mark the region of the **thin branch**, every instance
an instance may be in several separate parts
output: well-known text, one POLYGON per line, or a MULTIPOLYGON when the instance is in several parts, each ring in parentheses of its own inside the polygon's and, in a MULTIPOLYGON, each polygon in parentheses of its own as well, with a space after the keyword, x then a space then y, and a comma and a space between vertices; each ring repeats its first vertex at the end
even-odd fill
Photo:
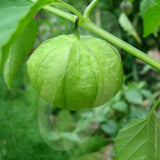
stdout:
POLYGON ((52 4, 54 5, 61 6, 69 10, 75 14, 76 15, 78 15, 76 16, 82 19, 84 18, 82 14, 76 9, 70 5, 64 2, 53 2, 52 4))
MULTIPOLYGON (((55 2, 57 1, 53 2, 43 7, 45 9, 52 12, 53 13, 54 13, 67 19, 73 21, 73 15, 63 11, 59 9, 57 9, 53 7, 51 8, 50 4, 51 5, 56 6, 60 6, 69 10, 74 13, 78 17, 82 19, 84 18, 82 14, 76 9, 72 6, 63 1, 55 2), (71 15, 72 17, 72 18, 70 17, 71 15), (66 13, 66 17, 65 15, 66 13)), ((30 0, 30 1, 35 3, 38 1, 36 0, 30 0)), ((74 16, 74 20, 76 19, 74 16)))
POLYGON ((98 26, 89 20, 85 21, 85 22, 80 24, 81 28, 82 26, 83 28, 95 33, 109 42, 115 45, 129 53, 140 59, 153 67, 159 71, 160 71, 160 62, 152 58, 140 50, 136 48, 128 43, 122 40, 108 32, 98 26))
MULTIPOLYGON (((99 27, 97 25, 90 21, 90 19, 86 17, 83 17, 80 13, 79 22, 79 26, 83 27, 83 28, 95 33, 109 42, 115 45, 129 53, 140 59, 153 67, 159 71, 160 71, 160 62, 159 62, 133 46, 126 42, 118 38, 110 33, 99 27)), ((54 8, 50 6, 45 6, 47 7, 42 7, 45 9, 54 13, 75 23, 76 17, 78 17, 71 14, 65 12, 58 9, 54 8)), ((72 11, 77 12, 77 10, 73 8, 69 4, 69 8, 67 7, 65 7, 69 9, 72 11)))
POLYGON ((61 10, 50 6, 46 6, 42 8, 53 13, 64 18, 73 22, 74 23, 76 19, 77 16, 74 15, 61 10))
POLYGON ((84 17, 85 17, 89 18, 91 10, 93 9, 98 2, 100 0, 93 0, 89 5, 89 7, 88 5, 84 12, 84 17))

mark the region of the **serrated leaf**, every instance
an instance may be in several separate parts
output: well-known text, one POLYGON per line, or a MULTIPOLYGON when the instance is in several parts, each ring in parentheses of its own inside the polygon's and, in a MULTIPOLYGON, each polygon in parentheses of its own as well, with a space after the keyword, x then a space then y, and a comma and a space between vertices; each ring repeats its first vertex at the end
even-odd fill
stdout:
POLYGON ((35 40, 36 36, 38 33, 38 28, 35 19, 32 19, 28 26, 27 26, 25 30, 15 42, 10 49, 8 57, 4 67, 4 73, 3 71, 5 83, 7 84, 8 88, 12 88, 11 87, 16 76, 23 62, 25 55, 31 50, 35 40))
POLYGON ((3 0, 5 1, 0 0, 0 20, 1 18, 0 25, 0 73, 6 60, 8 56, 10 48, 16 40, 23 32, 33 17, 41 7, 50 3, 54 1, 55 0, 39 0, 35 3, 32 3, 26 0, 3 0))
POLYGON ((146 37, 150 34, 156 31, 156 30, 160 25, 160 5, 155 5, 151 7, 146 10, 144 17, 144 37, 146 37))
POLYGON ((115 140, 115 145, 116 159, 119 160, 160 160, 160 151, 159 153, 160 147, 160 122, 155 114, 153 114, 150 119, 146 118, 147 119, 141 119, 135 120, 130 123, 120 130, 120 131, 116 139, 115 140))
POLYGON ((130 89, 125 92, 125 97, 128 102, 134 104, 138 105, 142 105, 143 103, 143 99, 141 94, 135 89, 130 89))
POLYGON ((121 13, 120 17, 119 18, 119 22, 121 26, 124 30, 128 32, 128 34, 133 36, 137 41, 139 43, 141 43, 141 40, 134 27, 130 21, 125 13, 121 13))
POLYGON ((145 12, 147 9, 155 4, 155 1, 153 0, 142 0, 140 4, 140 13, 142 17, 144 16, 145 12))

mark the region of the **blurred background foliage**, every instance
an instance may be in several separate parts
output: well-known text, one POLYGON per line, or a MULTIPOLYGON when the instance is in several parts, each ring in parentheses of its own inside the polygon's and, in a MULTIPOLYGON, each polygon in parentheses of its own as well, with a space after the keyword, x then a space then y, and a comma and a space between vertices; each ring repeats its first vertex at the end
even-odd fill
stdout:
MULTIPOLYGON (((0 76, 0 156, 0 160, 73 160, 108 160, 115 159, 113 144, 114 144, 114 139, 120 129, 126 124, 136 118, 144 118, 149 112, 156 99, 160 94, 160 76, 159 72, 153 69, 148 65, 142 62, 124 51, 119 50, 123 61, 124 71, 125 76, 123 86, 120 92, 108 103, 96 109, 82 112, 70 112, 58 109, 55 106, 49 116, 53 117, 49 119, 50 124, 54 122, 58 131, 53 139, 56 145, 60 139, 67 139, 67 146, 75 141, 80 144, 81 140, 78 133, 73 131, 75 126, 82 121, 81 135, 87 134, 87 129, 94 128, 95 130, 92 135, 87 138, 83 143, 71 150, 65 151, 57 151, 50 147, 45 142, 39 130, 38 117, 38 108, 39 98, 31 86, 27 76, 26 67, 24 63, 17 77, 12 90, 8 90, 0 76)), ((144 38, 143 35, 143 15, 146 8, 153 4, 146 4, 145 0, 140 1, 134 0, 123 1, 119 0, 114 1, 110 0, 101 0, 92 12, 91 19, 103 28, 134 46, 145 52, 157 60, 160 60, 159 46, 160 40, 159 31, 144 38), (130 30, 126 30, 123 23, 124 22, 132 27, 130 30), (123 21, 119 20, 124 17, 123 21), (126 15, 122 17, 122 13, 126 15)), ((39 33, 32 51, 31 50, 30 55, 36 47, 45 40, 63 34, 72 34, 74 30, 74 25, 68 21, 51 13, 41 10, 36 16, 37 23, 39 27, 39 33)), ((81 0, 77 1, 73 0, 64 0, 67 2, 77 8, 82 12, 91 0, 81 0)), ((94 34, 80 28, 80 34, 94 34)), ((29 56, 28 54, 25 59, 25 63, 29 56)))

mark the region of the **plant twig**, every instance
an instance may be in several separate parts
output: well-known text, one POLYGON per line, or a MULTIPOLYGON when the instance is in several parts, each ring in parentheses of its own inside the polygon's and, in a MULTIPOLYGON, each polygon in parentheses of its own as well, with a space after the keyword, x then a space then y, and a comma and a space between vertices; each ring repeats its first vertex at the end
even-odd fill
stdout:
POLYGON ((64 18, 73 22, 74 23, 76 19, 77 16, 74 15, 61 10, 50 6, 47 6, 43 7, 44 9, 53 13, 64 18))
POLYGON ((79 32, 78 33, 78 28, 79 18, 77 17, 75 21, 75 26, 74 37, 77 37, 75 38, 80 39, 79 32))
POLYGON ((93 32, 100 36, 106 40, 111 43, 128 52, 138 58, 150 65, 156 69, 160 71, 160 62, 159 62, 152 58, 148 56, 148 55, 136 48, 131 45, 120 39, 108 32, 98 26, 89 20, 81 24, 81 25, 83 28, 93 32))
POLYGON ((83 16, 89 18, 90 13, 91 11, 95 6, 98 2, 100 0, 93 0, 87 7, 85 10, 83 15, 85 15, 83 16))
POLYGON ((52 5, 62 6, 63 7, 69 10, 75 14, 76 15, 78 16, 76 17, 83 19, 84 18, 82 14, 76 9, 70 5, 64 2, 53 2, 52 5))
MULTIPOLYGON (((64 7, 68 9, 78 16, 79 20, 79 26, 83 27, 83 28, 93 32, 95 33, 106 40, 114 45, 115 45, 129 53, 140 59, 159 71, 160 71, 160 62, 148 56, 148 55, 136 48, 124 41, 118 38, 110 33, 99 27, 97 25, 90 21, 90 19, 81 15, 82 14, 73 7, 68 4, 64 3, 66 4, 62 3, 60 4, 60 2, 55 2, 52 4, 60 5, 64 7), (62 4, 64 5, 61 5, 62 4)), ((52 7, 51 6, 47 6, 42 8, 52 12, 53 13, 65 18, 75 23, 76 18, 77 17, 73 15, 60 10, 52 7)), ((86 15, 89 15, 90 12, 94 5, 93 6, 94 2, 98 2, 98 0, 96 1, 92 1, 91 5, 90 6, 86 11, 86 15)))
MULTIPOLYGON (((54 13, 73 22, 74 22, 73 19, 74 19, 75 21, 76 17, 75 14, 78 17, 82 19, 83 19, 83 15, 76 9, 72 6, 63 1, 59 0, 58 3, 56 0, 54 3, 54 1, 51 3, 47 5, 49 6, 44 6, 43 9, 50 11, 53 13, 54 13), (69 10, 74 13, 75 15, 74 15, 73 15, 69 13, 53 7, 52 7, 48 5, 60 6, 69 10), (74 16, 74 18, 72 17, 74 16)), ((38 1, 36 0, 30 0, 31 2, 35 3, 38 1)))

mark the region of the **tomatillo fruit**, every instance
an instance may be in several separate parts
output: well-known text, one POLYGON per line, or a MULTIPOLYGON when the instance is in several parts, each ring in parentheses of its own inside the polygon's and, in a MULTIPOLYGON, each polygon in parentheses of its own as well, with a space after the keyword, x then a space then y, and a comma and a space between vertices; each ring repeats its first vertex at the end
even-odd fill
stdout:
POLYGON ((104 104, 112 98, 120 89, 122 85, 123 77, 123 72, 121 59, 119 54, 117 50, 111 45, 105 41, 91 36, 81 36, 78 38, 72 35, 62 35, 55 38, 46 41, 41 44, 34 52, 29 59, 27 63, 27 69, 29 77, 31 83, 34 88, 43 99, 50 104, 65 109, 74 111, 86 108, 90 108, 100 106, 104 104))

